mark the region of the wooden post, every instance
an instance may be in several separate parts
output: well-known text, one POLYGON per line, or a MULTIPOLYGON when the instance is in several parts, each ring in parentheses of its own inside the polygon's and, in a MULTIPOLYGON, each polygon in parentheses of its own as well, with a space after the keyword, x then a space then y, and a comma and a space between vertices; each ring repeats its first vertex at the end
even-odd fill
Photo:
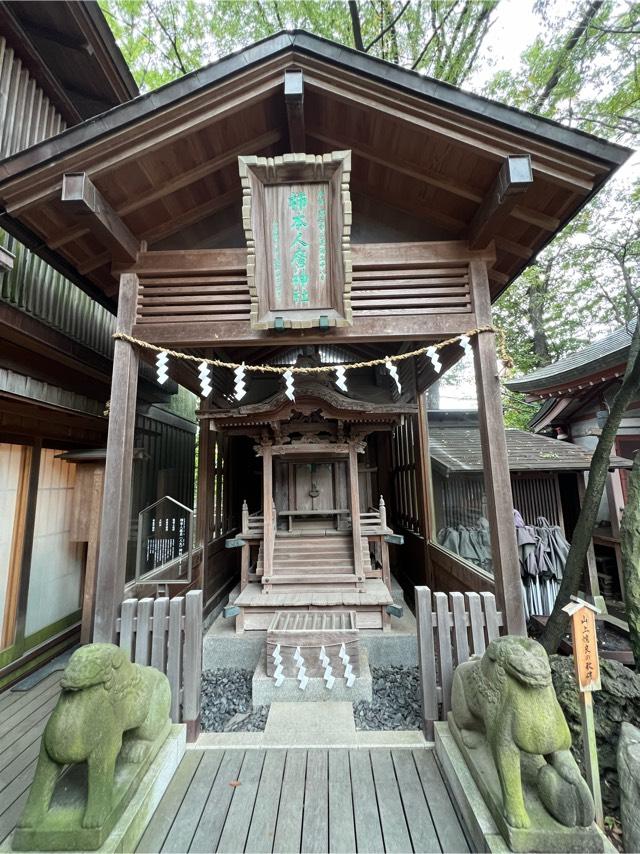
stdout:
POLYGON ((349 446, 348 468, 349 474, 349 508, 351 516, 354 558, 354 572, 359 581, 364 581, 364 576, 362 562, 361 528, 360 511, 358 469, 356 445, 350 441, 349 446))
POLYGON ((275 540, 273 504, 272 469, 273 460, 272 445, 265 445, 262 450, 263 464, 263 581, 268 582, 272 575, 272 568, 274 544, 275 540))
POLYGON ((199 434, 197 498, 197 543, 202 549, 202 554, 200 566, 198 587, 205 589, 208 560, 208 549, 210 525, 210 518, 211 498, 213 490, 213 479, 211 445, 211 436, 210 421, 201 419, 199 434))
MULTIPOLYGON (((474 337, 474 357, 485 487, 496 593, 499 608, 504 614, 508 634, 527 636, 522 596, 520 572, 513 514, 513 503, 496 354, 495 333, 484 332, 474 337)), ((478 326, 492 325, 491 304, 486 261, 471 261, 469 266, 472 293, 476 318, 478 326)))
MULTIPOLYGON (((96 580, 94 627, 93 642, 114 642, 116 635, 116 620, 125 585, 127 545, 129 529, 131 486, 139 359, 136 349, 126 341, 115 340, 109 422, 101 529, 101 541, 96 580)), ((130 334, 136 316, 138 281, 136 274, 121 274, 116 331, 130 334)))
POLYGON ((429 541, 435 539, 435 533, 433 488, 429 450, 429 442, 427 404, 427 395, 426 391, 418 396, 418 416, 417 420, 418 440, 418 458, 416 462, 416 471, 418 488, 419 516, 424 538, 424 561, 426 582, 429 587, 433 587, 435 581, 428 550, 429 541))
POLYGON ((580 695, 584 763, 588 782, 595 803, 596 821, 599 827, 603 830, 604 822, 594 717, 593 712, 593 692, 601 688, 595 617, 599 610, 583 600, 573 597, 572 601, 562 609, 571 616, 573 652, 575 672, 580 695))
MULTIPOLYGON (((593 598, 595 603, 599 610, 606 613, 607 607, 604 598, 601 594, 594 549, 593 540, 591 540, 587 552, 587 569, 589 589, 589 593, 593 598)), ((577 484, 579 500, 579 506, 582 507, 586 486, 584 472, 577 472, 577 484)))
POLYGON ((31 566, 42 444, 41 439, 36 438, 32 447, 24 447, 22 451, 21 470, 16 502, 9 570, 9 581, 6 596, 2 642, 2 646, 21 645, 24 638, 31 566))
POLYGON ((85 566, 83 593, 81 635, 80 639, 83 644, 91 642, 93 628, 96 575, 99 551, 101 514, 103 493, 104 469, 101 464, 93 467, 91 504, 85 566))

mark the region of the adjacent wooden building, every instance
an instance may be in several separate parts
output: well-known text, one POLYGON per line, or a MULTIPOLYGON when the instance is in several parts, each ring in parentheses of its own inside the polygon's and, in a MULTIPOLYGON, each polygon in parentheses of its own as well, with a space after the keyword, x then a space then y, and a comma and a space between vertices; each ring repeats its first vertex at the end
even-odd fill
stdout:
POLYGON ((198 361, 216 360, 201 408, 195 570, 210 608, 227 589, 235 572, 228 556, 243 552, 239 631, 262 627, 276 610, 353 610, 360 624, 384 630, 389 593, 388 547, 400 531, 406 543, 392 546, 391 562, 406 585, 445 576, 461 589, 494 589, 509 632, 525 632, 491 303, 629 155, 629 150, 472 95, 303 32, 279 34, 1 161, 0 190, 4 226, 118 314, 95 602, 95 639, 112 639, 126 575, 139 360, 156 358, 155 348, 189 355, 193 362, 167 355, 170 377, 199 392, 198 361), (435 545, 427 423, 420 401, 429 385, 462 354, 459 336, 469 334, 475 364, 487 515, 492 547, 493 579, 435 545), (247 398, 239 398, 233 366, 263 366, 263 373, 244 372, 247 398), (434 354, 402 355, 455 338, 434 354), (347 370, 346 385, 337 385, 339 365, 347 370), (231 536, 241 549, 223 549, 231 536))
MULTIPOLYGON (((6 230, 4 212, 0 216, 0 558, 0 686, 78 640, 85 587, 97 554, 114 342, 115 318, 105 299, 78 286, 78 276, 64 265, 50 266, 50 251, 31 236, 6 230)), ((64 3, 2 2, 0 14, 0 156, 9 157, 136 96, 138 90, 97 3, 64 3)), ((186 413, 174 401, 186 398, 175 383, 160 389, 150 368, 141 374, 135 427, 136 479, 132 506, 135 512, 156 498, 160 472, 168 473, 179 462, 182 471, 173 488, 191 502, 193 494, 193 458, 196 428, 192 410, 186 413)))

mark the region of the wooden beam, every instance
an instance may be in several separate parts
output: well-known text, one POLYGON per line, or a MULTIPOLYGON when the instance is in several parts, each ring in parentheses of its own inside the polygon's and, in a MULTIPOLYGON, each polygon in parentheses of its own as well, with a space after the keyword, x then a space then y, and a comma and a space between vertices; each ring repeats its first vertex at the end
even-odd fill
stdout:
POLYGON ((527 154, 507 156, 500 169, 492 186, 477 210, 469 227, 468 237, 470 249, 485 249, 495 237, 504 221, 519 199, 533 183, 533 175, 530 156, 527 154))
MULTIPOLYGON (((148 193, 143 192, 117 210, 118 215, 125 216, 186 187, 191 185, 214 173, 231 165, 237 163, 238 156, 244 154, 262 154, 265 149, 279 141, 282 135, 279 129, 274 129, 244 142, 233 149, 227 150, 221 155, 198 165, 166 181, 148 193)), ((54 249, 59 248, 87 234, 89 230, 85 228, 80 228, 70 231, 66 231, 57 238, 49 242, 49 248, 54 249)))
POLYGON ((65 174, 63 178, 61 199, 79 214, 87 217, 90 222, 90 230, 104 243, 109 247, 114 256, 122 260, 135 261, 141 249, 140 241, 129 229, 96 187, 85 172, 65 174))
POLYGON ((198 570, 200 576, 196 586, 205 589, 208 561, 208 545, 210 528, 211 498, 213 494, 213 474, 212 433, 210 421, 199 421, 197 491, 196 543, 202 547, 202 560, 198 570))
POLYGON ((349 507, 351 518, 353 550, 354 552, 354 572, 359 582, 364 582, 364 572, 362 560, 361 526, 360 513, 359 484, 357 452, 356 445, 350 441, 348 455, 349 495, 349 507))
POLYGON ((306 142, 304 112, 304 83, 302 70, 296 69, 287 69, 284 74, 284 91, 287 114, 289 137, 289 151, 295 153, 304 153, 306 149, 306 142))
POLYGON ((273 454, 271 445, 265 445, 262 450, 263 466, 263 583, 269 583, 273 573, 273 556, 275 537, 275 527, 278 521, 274 518, 273 489, 273 454))
MULTIPOLYGON (((115 638, 115 624, 125 587, 127 547, 128 542, 136 401, 138 378, 138 350, 126 341, 115 340, 113 367, 101 527, 101 545, 97 568, 93 641, 98 642, 113 642, 115 638)), ((116 331, 130 334, 135 320, 137 300, 138 278, 134 273, 121 275, 116 331)))
MULTIPOLYGON (((496 354, 495 333, 485 332, 473 338, 474 357, 487 511, 490 529, 495 591, 499 607, 503 612, 508 633, 527 636, 522 597, 518 552, 513 517, 513 502, 496 354)), ((491 303, 486 263, 473 261, 470 265, 470 275, 477 322, 480 326, 491 325, 491 303)))

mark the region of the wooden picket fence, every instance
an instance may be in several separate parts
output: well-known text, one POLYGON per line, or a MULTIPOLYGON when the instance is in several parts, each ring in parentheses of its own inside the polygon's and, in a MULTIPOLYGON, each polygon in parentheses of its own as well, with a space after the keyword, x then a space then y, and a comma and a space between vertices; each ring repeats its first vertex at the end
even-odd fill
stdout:
POLYGON ((433 740, 435 720, 445 720, 451 707, 451 690, 454 671, 458 664, 465 662, 473 655, 482 655, 490 641, 505 633, 503 615, 497 610, 494 594, 488 592, 478 593, 472 592, 434 593, 426 586, 415 587, 415 603, 417 626, 417 638, 422 697, 423 723, 426 739, 433 740))
POLYGON ((116 622, 119 646, 129 653, 132 661, 144 665, 151 665, 166 674, 170 682, 172 699, 171 716, 174 723, 187 723, 187 738, 191 741, 198 737, 200 725, 202 661, 202 629, 203 595, 201 590, 191 590, 184 596, 134 599, 130 598, 122 601, 120 617, 116 622))

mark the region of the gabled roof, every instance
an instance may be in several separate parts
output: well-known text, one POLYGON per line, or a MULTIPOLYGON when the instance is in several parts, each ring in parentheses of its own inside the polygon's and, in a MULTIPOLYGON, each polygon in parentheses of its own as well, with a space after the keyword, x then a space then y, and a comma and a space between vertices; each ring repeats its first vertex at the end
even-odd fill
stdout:
MULTIPOLYGON (((580 446, 513 428, 507 428, 506 436, 510 472, 586 471, 590 467, 592 454, 580 446)), ((458 473, 480 473, 484 471, 479 426, 459 424, 439 425, 429 427, 429 450, 434 468, 446 477, 458 473)), ((617 457, 611 457, 610 468, 629 467, 630 461, 617 457)))
POLYGON ((539 369, 521 377, 510 380, 505 384, 513 391, 524 392, 533 395, 575 382, 594 375, 602 375, 625 365, 635 323, 633 320, 629 325, 620 328, 608 335, 552 364, 539 369))
POLYGON ((58 0, 54 2, 39 0, 0 0, 0 29, 12 48, 56 105, 68 124, 75 124, 138 96, 139 90, 100 8, 94 0, 58 0))
POLYGON ((59 197, 63 173, 84 170, 136 239, 146 241, 150 248, 184 248, 185 233, 203 222, 197 239, 223 234, 214 248, 243 246, 240 212, 242 195, 237 166, 238 155, 276 155, 290 151, 283 88, 284 70, 298 67, 304 73, 305 150, 313 155, 341 149, 352 149, 353 242, 357 242, 358 223, 386 219, 387 231, 400 228, 400 239, 464 239, 479 208, 490 194, 507 154, 522 153, 531 155, 535 179, 502 224, 496 239, 496 261, 490 272, 494 295, 504 288, 628 157, 630 150, 461 90, 302 31, 278 34, 99 116, 0 163, 0 201, 8 211, 0 217, 4 226, 83 286, 113 299, 117 292, 108 247, 59 197))

